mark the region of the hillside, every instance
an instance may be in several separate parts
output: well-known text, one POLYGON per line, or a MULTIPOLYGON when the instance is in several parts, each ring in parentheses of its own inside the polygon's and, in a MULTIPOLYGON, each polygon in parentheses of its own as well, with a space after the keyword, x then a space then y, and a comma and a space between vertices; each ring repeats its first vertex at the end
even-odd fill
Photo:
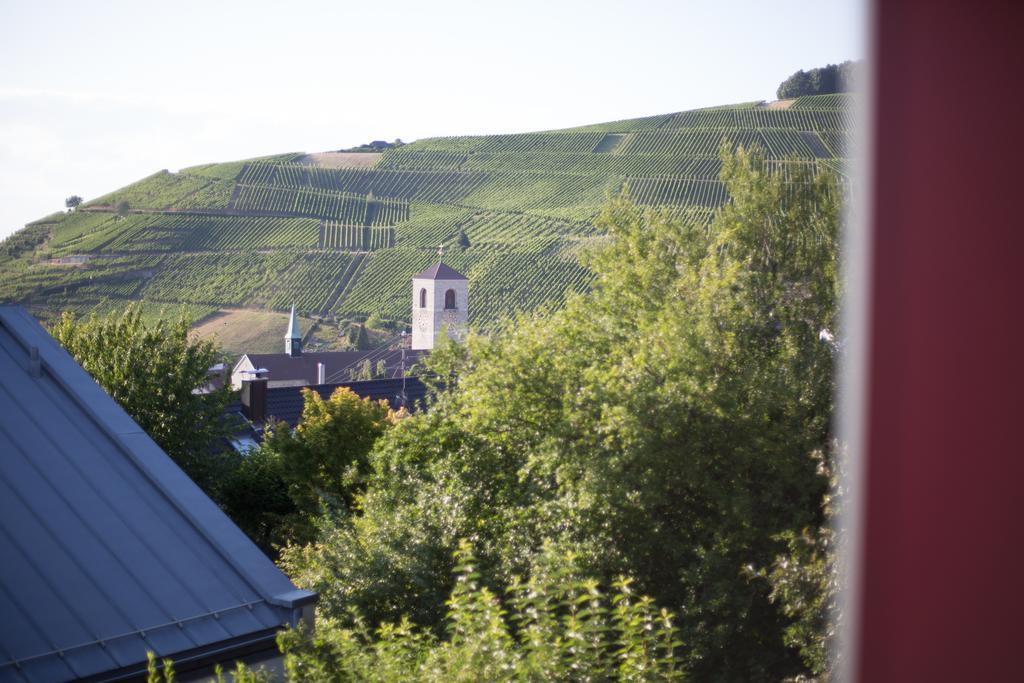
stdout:
POLYGON ((599 236, 593 222, 605 197, 627 184, 635 201, 703 218, 727 199, 718 177, 720 141, 763 147, 780 174, 795 163, 842 169, 846 145, 848 95, 825 95, 769 104, 752 103, 662 115, 538 133, 424 139, 376 154, 292 154, 160 172, 83 205, 75 212, 43 217, 0 244, 0 300, 21 301, 44 320, 67 308, 80 313, 122 307, 128 300, 145 300, 150 311, 166 304, 187 304, 195 317, 241 308, 284 312, 294 303, 304 315, 333 324, 375 316, 397 329, 409 322, 409 278, 436 258, 438 244, 445 243, 445 260, 468 275, 471 288, 470 325, 491 330, 504 316, 562 302, 567 292, 586 290, 592 277, 577 259, 581 248, 599 236))

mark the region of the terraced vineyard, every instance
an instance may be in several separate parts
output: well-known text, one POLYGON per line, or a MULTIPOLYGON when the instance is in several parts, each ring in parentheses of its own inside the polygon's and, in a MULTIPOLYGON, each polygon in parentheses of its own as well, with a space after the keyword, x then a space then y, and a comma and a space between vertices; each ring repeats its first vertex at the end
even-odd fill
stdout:
POLYGON ((109 310, 132 300, 147 300, 148 308, 177 303, 203 314, 225 306, 286 311, 294 302, 304 315, 360 320, 372 315, 394 321, 396 328, 409 323, 409 278, 434 260, 438 244, 446 244, 445 260, 471 279, 470 324, 479 329, 497 329, 505 317, 561 304, 568 293, 587 290, 593 278, 577 257, 599 234, 594 222, 606 197, 627 187, 635 202, 701 221, 729 199, 719 179, 721 146, 761 146, 766 152, 770 169, 790 181, 797 170, 815 173, 826 167, 842 173, 848 153, 849 95, 809 97, 771 107, 755 102, 535 133, 431 138, 386 151, 373 167, 323 167, 297 153, 155 173, 134 184, 88 202, 76 212, 42 218, 0 245, 0 298, 25 302, 42 318, 65 308, 109 310))

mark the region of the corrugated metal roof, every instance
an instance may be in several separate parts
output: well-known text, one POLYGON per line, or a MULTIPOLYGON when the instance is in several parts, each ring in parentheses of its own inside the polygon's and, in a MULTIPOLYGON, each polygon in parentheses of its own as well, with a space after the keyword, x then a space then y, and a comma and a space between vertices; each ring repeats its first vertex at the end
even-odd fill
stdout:
POLYGON ((162 658, 297 621, 301 610, 316 595, 296 589, 280 571, 22 308, 0 305, 0 587, 0 681, 65 681, 144 662, 149 649, 162 658), (38 348, 38 370, 33 371, 32 348, 38 348))

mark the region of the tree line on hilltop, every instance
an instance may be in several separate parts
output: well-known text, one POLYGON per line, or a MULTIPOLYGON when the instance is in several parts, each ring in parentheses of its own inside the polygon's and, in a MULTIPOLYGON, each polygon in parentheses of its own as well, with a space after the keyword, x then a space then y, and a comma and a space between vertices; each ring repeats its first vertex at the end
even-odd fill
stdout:
POLYGON ((814 68, 808 71, 800 70, 791 75, 780 84, 777 90, 777 98, 781 100, 808 96, 850 92, 863 65, 862 61, 852 61, 848 60, 838 64, 831 64, 818 68, 814 68))

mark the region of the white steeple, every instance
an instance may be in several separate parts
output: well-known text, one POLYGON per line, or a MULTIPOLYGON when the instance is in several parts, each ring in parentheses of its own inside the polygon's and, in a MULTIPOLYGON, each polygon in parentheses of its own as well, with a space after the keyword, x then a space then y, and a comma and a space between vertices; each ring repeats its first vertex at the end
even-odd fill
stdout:
POLYGON ((442 262, 443 246, 438 251, 439 259, 437 263, 426 270, 414 276, 412 283, 412 321, 413 325, 411 346, 413 350, 432 349, 444 329, 452 339, 461 340, 465 334, 468 323, 468 281, 465 276, 446 265, 442 262))
POLYGON ((291 357, 301 356, 302 335, 300 331, 298 321, 294 304, 291 307, 290 319, 288 329, 285 335, 285 353, 291 357))

